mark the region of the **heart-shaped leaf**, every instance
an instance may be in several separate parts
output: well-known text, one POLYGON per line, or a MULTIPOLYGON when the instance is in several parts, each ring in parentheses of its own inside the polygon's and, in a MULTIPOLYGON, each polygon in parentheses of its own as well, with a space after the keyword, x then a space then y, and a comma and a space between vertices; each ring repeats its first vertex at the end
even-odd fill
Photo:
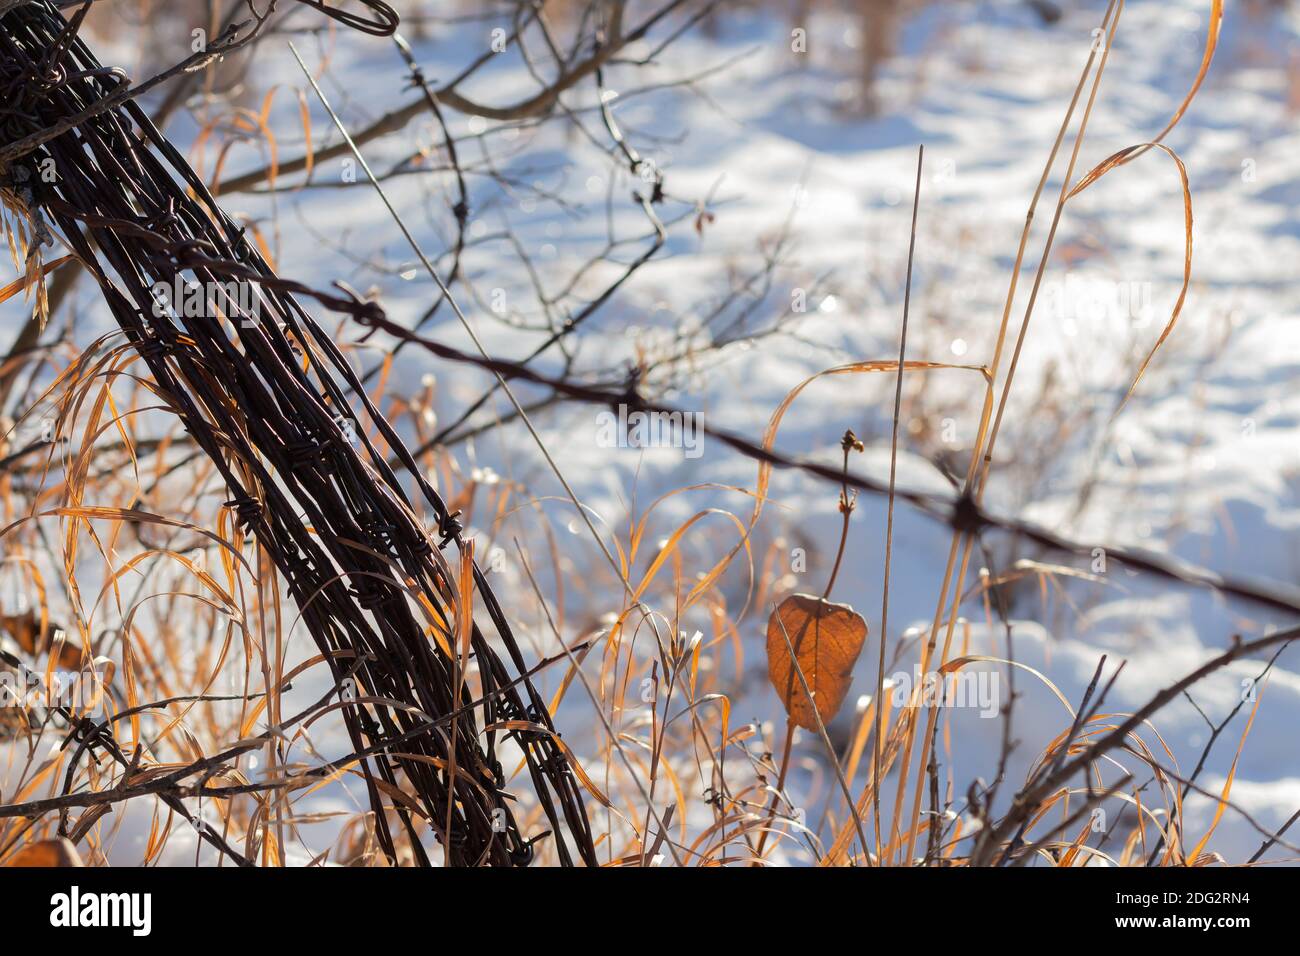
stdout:
POLYGON ((794 724, 815 731, 818 727, 815 712, 827 725, 838 711, 850 687, 852 670, 865 642, 868 629, 866 621, 848 605, 835 604, 807 594, 794 594, 784 600, 769 619, 767 630, 767 653, 770 679, 794 724), (802 682, 792 666, 791 648, 803 675, 802 682), (804 681, 812 695, 812 701, 804 688, 804 681))

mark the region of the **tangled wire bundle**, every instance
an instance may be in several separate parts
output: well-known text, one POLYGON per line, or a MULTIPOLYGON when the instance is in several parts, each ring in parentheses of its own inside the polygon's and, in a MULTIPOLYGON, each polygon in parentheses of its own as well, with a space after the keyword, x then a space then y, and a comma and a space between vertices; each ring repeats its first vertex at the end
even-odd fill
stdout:
MULTIPOLYGON (((152 372, 158 390, 218 470, 233 496, 228 505, 277 567, 341 690, 358 684, 358 695, 340 693, 348 731, 364 771, 381 849, 397 859, 389 812, 401 820, 418 863, 429 864, 413 815, 421 816, 443 842, 452 865, 526 865, 538 836, 526 840, 511 813, 498 746, 511 736, 523 751, 534 791, 553 829, 556 855, 563 865, 597 862, 579 787, 501 607, 477 565, 472 568, 473 588, 506 654, 502 659, 474 617, 470 638, 483 696, 473 700, 454 652, 462 588, 456 578, 465 547, 459 526, 332 340, 294 296, 305 292, 327 306, 364 318, 376 307, 351 298, 326 295, 277 277, 181 156, 124 90, 125 76, 100 64, 76 33, 87 6, 67 21, 51 0, 0 6, 0 89, 0 174, 38 222, 45 217, 96 280, 114 317, 152 372), (253 290, 252 302, 224 295, 217 315, 190 316, 158 308, 154 288, 200 283, 207 290, 234 282, 253 290), (399 479, 356 419, 353 398, 409 475, 399 479), (401 482, 411 480, 440 522, 434 538, 421 526, 401 482), (414 801, 386 808, 383 796, 401 785, 414 801), (37 172, 51 161, 58 176, 48 183, 37 172), (450 563, 442 550, 454 544, 460 553, 450 563)), ((397 23, 388 6, 374 3, 375 19, 348 25, 391 34, 397 23)), ((333 17, 339 11, 309 3, 333 17)))

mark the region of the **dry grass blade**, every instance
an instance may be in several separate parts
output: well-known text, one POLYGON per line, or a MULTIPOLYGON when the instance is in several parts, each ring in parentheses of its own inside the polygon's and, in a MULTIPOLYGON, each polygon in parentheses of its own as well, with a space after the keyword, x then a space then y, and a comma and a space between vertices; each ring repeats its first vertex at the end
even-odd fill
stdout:
POLYGON ((74 258, 70 255, 65 255, 53 261, 41 264, 38 277, 26 276, 17 280, 0 289, 0 304, 20 293, 29 294, 35 282, 39 282, 51 273, 74 258))
MULTIPOLYGON (((897 360, 869 360, 850 363, 830 368, 808 377, 790 390, 772 414, 764 431, 762 441, 762 449, 769 452, 774 446, 783 418, 798 397, 811 385, 822 378, 845 375, 897 372, 901 368, 897 360)), ((989 371, 984 366, 915 360, 909 360, 902 363, 902 370, 911 371, 963 370, 977 372, 988 382, 989 371)), ((755 525, 762 512, 770 481, 773 465, 764 460, 760 465, 754 494, 755 502, 750 521, 751 527, 755 525)))
MULTIPOLYGON (((1177 109, 1161 132, 1148 144, 1139 149, 1138 155, 1155 145, 1159 145, 1181 120, 1197 94, 1212 64, 1218 44, 1223 15, 1223 0, 1211 0, 1211 5, 1205 46, 1201 63, 1192 85, 1177 109)), ((1135 154, 1128 159, 1136 158, 1135 154)))
POLYGON ((1070 199, 1082 192, 1109 172, 1121 166, 1149 148, 1158 148, 1172 158, 1179 174, 1182 192, 1184 212, 1184 255, 1182 284, 1172 312, 1157 341, 1143 361, 1130 386, 1113 415, 1118 415, 1134 392, 1154 357, 1176 326, 1185 302, 1191 280, 1193 247, 1193 217, 1191 192, 1186 168, 1180 157, 1170 148, 1156 141, 1140 146, 1132 146, 1114 153, 1083 177, 1065 198, 1070 199))

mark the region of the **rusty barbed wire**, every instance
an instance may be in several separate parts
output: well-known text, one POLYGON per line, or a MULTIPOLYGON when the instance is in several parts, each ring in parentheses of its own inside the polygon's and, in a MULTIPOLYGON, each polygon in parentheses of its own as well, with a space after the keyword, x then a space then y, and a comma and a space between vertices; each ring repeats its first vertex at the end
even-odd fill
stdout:
MULTIPOLYGON (((0 39, 0 158, 0 179, 23 201, 32 219, 55 230, 95 279, 113 316, 150 369, 160 393, 220 473, 232 497, 225 505, 276 565, 337 682, 345 680, 339 653, 353 655, 358 692, 342 708, 353 749, 360 755, 381 848, 394 861, 398 855, 387 813, 397 814, 418 863, 429 864, 414 817, 422 818, 442 842, 452 865, 526 866, 543 834, 525 837, 514 819, 499 747, 511 737, 525 756, 529 782, 548 821, 559 863, 596 865, 595 851, 579 785, 498 599, 477 564, 472 567, 473 589, 505 654, 499 654, 475 614, 469 639, 482 686, 476 710, 455 656, 459 563, 467 550, 460 527, 331 338, 295 297, 307 295, 368 325, 377 322, 376 306, 352 296, 326 294, 277 276, 235 222, 221 210, 194 171, 124 90, 125 74, 102 66, 76 32, 86 5, 66 21, 51 0, 39 0, 6 11, 0 39), (195 316, 158 293, 166 288, 200 289, 208 307, 195 316), (422 527, 402 482, 408 481, 438 520, 432 532, 422 527), (384 794, 398 787, 413 794, 411 806, 386 804, 384 794), (400 464, 395 469, 367 434, 367 421, 400 464)), ((388 4, 368 0, 369 20, 311 0, 298 0, 357 30, 391 35, 398 19, 388 4)))

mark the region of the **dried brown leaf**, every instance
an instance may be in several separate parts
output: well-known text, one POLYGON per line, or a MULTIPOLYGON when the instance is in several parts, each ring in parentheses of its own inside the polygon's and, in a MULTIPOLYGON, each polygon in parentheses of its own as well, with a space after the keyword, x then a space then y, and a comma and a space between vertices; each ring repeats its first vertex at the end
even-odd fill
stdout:
POLYGON ((767 631, 767 651, 770 679, 794 724, 815 731, 819 728, 813 708, 814 701, 823 724, 829 724, 839 709, 849 689, 853 667, 863 647, 868 631, 867 622, 848 605, 835 604, 808 594, 795 594, 785 599, 769 619, 767 631), (790 648, 813 697, 811 702, 792 664, 790 648))
POLYGON ((80 867, 84 865, 74 845, 68 839, 51 839, 33 843, 20 849, 8 862, 5 866, 18 867, 52 868, 59 867, 80 867))

